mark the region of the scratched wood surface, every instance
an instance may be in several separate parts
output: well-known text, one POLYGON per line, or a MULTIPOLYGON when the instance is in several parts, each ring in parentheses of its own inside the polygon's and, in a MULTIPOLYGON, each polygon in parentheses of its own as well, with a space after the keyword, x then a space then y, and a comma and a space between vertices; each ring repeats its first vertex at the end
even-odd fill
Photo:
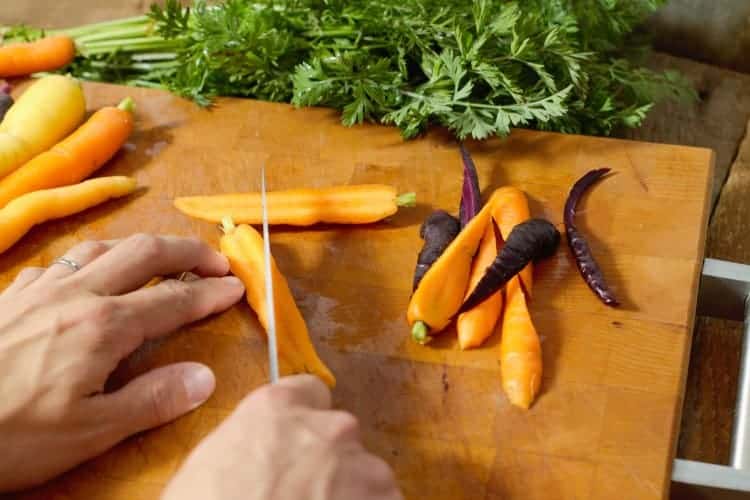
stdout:
MULTIPOLYGON (((372 182, 392 183, 401 191, 417 191, 419 206, 369 227, 327 227, 310 230, 272 229, 272 249, 281 269, 286 274, 321 355, 338 377, 334 403, 360 417, 366 444, 392 464, 408 499, 613 499, 654 499, 665 498, 678 428, 691 335, 697 278, 703 253, 713 154, 701 149, 515 130, 510 139, 468 144, 478 165, 483 190, 511 183, 528 192, 533 214, 560 224, 563 201, 572 182, 590 168, 607 165, 618 171, 586 196, 580 223, 624 306, 617 310, 605 308, 588 292, 563 244, 555 257, 537 267, 532 315, 543 340, 545 371, 541 397, 528 413, 511 407, 501 391, 495 336, 484 349, 459 353, 452 330, 429 348, 411 343, 404 318, 417 251, 419 223, 433 207, 455 210, 460 195, 461 167, 455 142, 439 131, 405 144, 394 129, 371 126, 343 129, 334 113, 320 109, 296 110, 287 106, 260 102, 223 100, 210 112, 158 91, 89 84, 84 86, 91 110, 132 94, 137 103, 137 129, 130 142, 100 174, 133 174, 144 188, 139 194, 36 229, 0 258, 0 287, 26 266, 45 265, 81 240, 123 237, 137 231, 200 236, 215 245, 219 236, 214 225, 189 219, 171 207, 174 196, 259 189, 259 162, 266 160, 270 189, 372 182)), ((244 395, 267 380, 266 349, 255 315, 242 303, 227 312, 142 348, 115 372, 113 386, 154 367, 185 359, 206 362, 217 373, 217 391, 205 406, 167 426, 136 436, 53 482, 15 498, 30 499, 154 499, 192 447, 224 417, 244 395)))

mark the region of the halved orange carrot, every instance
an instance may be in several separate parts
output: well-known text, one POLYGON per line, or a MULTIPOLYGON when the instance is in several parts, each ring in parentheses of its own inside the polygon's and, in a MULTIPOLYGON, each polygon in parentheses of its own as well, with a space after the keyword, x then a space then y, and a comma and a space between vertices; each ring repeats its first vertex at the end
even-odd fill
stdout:
POLYGON ((511 403, 525 409, 529 408, 536 396, 540 388, 543 369, 541 344, 528 310, 525 295, 520 285, 518 277, 514 277, 506 286, 506 303, 502 323, 502 337, 500 345, 500 357, 502 386, 511 403))
POLYGON ((134 105, 132 99, 127 98, 117 107, 105 107, 96 112, 72 134, 58 143, 49 150, 38 155, 0 181, 0 208, 15 198, 30 192, 78 183, 88 177, 110 159, 126 141, 133 128, 133 113, 134 105))
MULTIPOLYGON (((459 315, 456 324, 459 345, 462 350, 480 346, 493 332, 502 311, 503 303, 503 295, 501 289, 479 305, 468 311, 459 315)), ((493 224, 488 224, 476 256, 473 261, 469 281, 469 286, 465 297, 469 296, 486 271, 487 267, 491 265, 498 253, 498 244, 503 244, 496 240, 493 224)))
MULTIPOLYGON (((415 193, 399 195, 394 187, 386 185, 372 184, 370 185, 349 185, 315 189, 297 189, 267 192, 267 208, 269 224, 301 226, 308 226, 318 223, 347 224, 365 224, 375 222, 395 214, 400 206, 415 206, 415 193)), ((174 200, 176 208, 187 215, 210 222, 220 223, 225 216, 229 216, 238 224, 258 225, 262 223, 261 198, 260 193, 246 193, 206 196, 181 197, 174 200)))
POLYGON ((51 71, 61 68, 71 62, 75 55, 75 44, 69 36, 52 36, 31 42, 15 43, 0 47, 0 77, 16 77, 29 75, 36 72, 51 71))

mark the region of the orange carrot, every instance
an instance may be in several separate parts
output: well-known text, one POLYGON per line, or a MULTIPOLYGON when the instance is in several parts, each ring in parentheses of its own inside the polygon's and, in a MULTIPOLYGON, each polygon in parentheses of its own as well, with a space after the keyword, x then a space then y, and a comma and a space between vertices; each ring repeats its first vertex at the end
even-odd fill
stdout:
POLYGON ((69 36, 54 36, 31 42, 18 43, 0 47, 0 77, 16 77, 23 76, 38 72, 56 70, 70 63, 75 55, 75 44, 69 36))
POLYGON ((541 344, 528 310, 525 296, 519 282, 518 277, 514 277, 506 286, 506 303, 502 324, 502 338, 500 346, 501 376, 503 388, 511 403, 525 409, 529 408, 540 388, 542 376, 542 357, 541 344))
MULTIPOLYGON (((492 333, 500 316, 503 305, 503 297, 501 289, 489 298, 474 308, 459 315, 456 325, 459 345, 462 350, 480 346, 492 333)), ((476 256, 473 261, 469 281, 469 286, 465 297, 469 296, 486 271, 487 267, 491 265, 498 253, 498 243, 495 237, 495 232, 492 224, 488 224, 476 256)))
POLYGON ((90 119, 69 136, 54 146, 49 150, 38 155, 0 181, 0 208, 16 198, 28 192, 74 184, 84 180, 105 163, 118 151, 133 130, 133 100, 127 97, 118 107, 105 107, 93 114, 90 119))

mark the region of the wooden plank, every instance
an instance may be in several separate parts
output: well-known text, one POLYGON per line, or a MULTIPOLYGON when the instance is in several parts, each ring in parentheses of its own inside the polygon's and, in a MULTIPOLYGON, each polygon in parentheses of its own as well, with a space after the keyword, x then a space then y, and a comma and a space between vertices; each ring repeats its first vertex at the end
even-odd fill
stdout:
MULTIPOLYGON (((732 430, 742 338, 742 328, 739 323, 709 319, 701 319, 695 333, 695 343, 690 366, 679 453, 681 457, 714 463, 728 464, 732 430)), ((750 218, 750 202, 747 195, 750 190, 750 135, 746 135, 722 192, 710 226, 707 253, 711 257, 750 264, 750 234, 747 230, 747 222, 750 218)))
MULTIPOLYGON (((675 448, 708 208, 712 153, 702 149, 518 130, 507 139, 470 144, 484 189, 513 184, 528 192, 533 213, 558 223, 569 186, 586 170, 606 163, 618 171, 588 195, 579 221, 624 306, 618 309, 605 308, 588 290, 565 247, 538 267, 531 312, 543 340, 545 367, 542 396, 528 413, 510 406, 501 391, 495 337, 485 349, 461 353, 452 329, 428 347, 413 344, 404 319, 417 252, 419 222, 433 207, 456 208, 461 191, 460 158, 454 140, 437 129, 420 140, 404 143, 395 129, 373 126, 343 128, 335 112, 242 100, 222 100, 210 111, 158 91, 86 84, 87 101, 92 109, 132 95, 137 103, 137 129, 130 144, 102 174, 132 174, 148 189, 143 194, 36 228, 15 247, 0 257, 0 285, 6 284, 23 266, 46 265, 78 240, 122 237, 136 231, 193 235, 217 244, 216 226, 189 219, 172 208, 174 196, 258 189, 259 161, 266 159, 270 189, 378 181, 416 192, 421 205, 372 227, 331 227, 302 231, 273 229, 273 252, 287 276, 321 355, 339 377, 334 403, 360 417, 366 444, 393 464, 407 498, 457 499, 461 498, 546 499, 609 499, 626 490, 632 500, 665 498, 675 448)), ((256 318, 242 305, 139 351, 116 373, 116 383, 175 360, 190 359, 207 363, 217 373, 217 392, 205 406, 175 423, 130 439, 75 471, 21 498, 142 498, 168 479, 184 456, 250 389, 266 382, 266 348, 256 318)))
POLYGON ((649 62, 650 66, 658 70, 673 69, 678 70, 687 76, 699 92, 702 100, 691 105, 669 102, 658 105, 649 115, 643 127, 639 129, 622 131, 619 135, 629 139, 698 146, 712 149, 717 153, 715 179, 712 198, 715 203, 736 154, 738 146, 744 135, 746 123, 750 117, 750 75, 730 71, 657 52, 649 62))
POLYGON ((750 3, 745 0, 671 0, 653 18, 649 27, 653 35, 657 49, 677 55, 744 72, 750 72, 750 60, 746 57, 750 49, 750 3))

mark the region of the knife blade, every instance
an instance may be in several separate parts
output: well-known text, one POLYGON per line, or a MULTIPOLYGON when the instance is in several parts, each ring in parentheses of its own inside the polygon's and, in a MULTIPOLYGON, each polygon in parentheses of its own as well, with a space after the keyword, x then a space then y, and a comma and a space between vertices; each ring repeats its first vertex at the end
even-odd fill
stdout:
POLYGON ((271 383, 277 383, 279 378, 278 357, 276 331, 275 308, 272 275, 271 255, 268 222, 266 192, 265 163, 261 167, 261 196, 262 218, 262 229, 264 252, 264 273, 267 313, 267 333, 269 349, 269 363, 270 379, 271 383))

